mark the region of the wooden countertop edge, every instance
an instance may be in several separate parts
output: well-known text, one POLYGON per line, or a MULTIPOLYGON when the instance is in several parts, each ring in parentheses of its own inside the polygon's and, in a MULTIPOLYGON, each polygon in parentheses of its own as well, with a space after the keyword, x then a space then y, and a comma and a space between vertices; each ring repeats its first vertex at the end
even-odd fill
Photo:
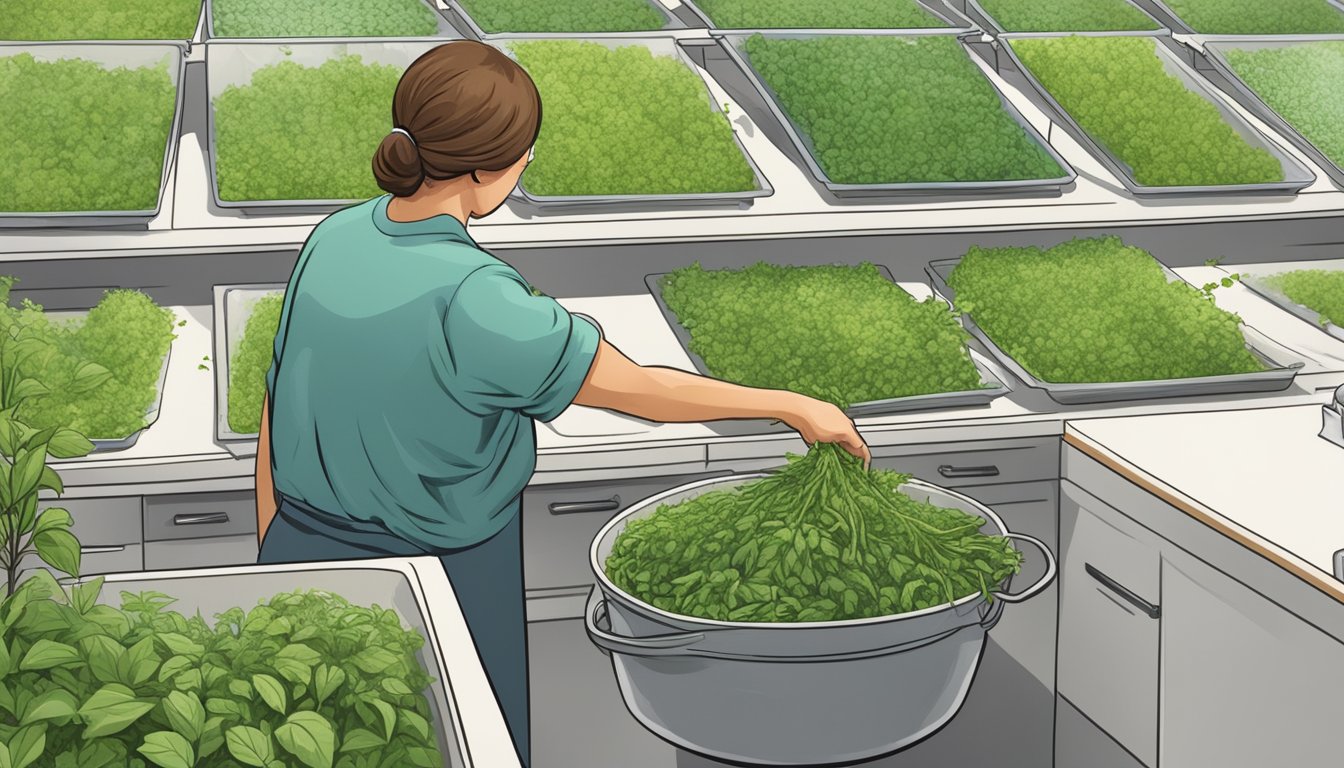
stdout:
POLYGON ((1330 574, 1312 566, 1301 558, 1258 536, 1207 507, 1177 492, 1131 464, 1116 456, 1090 438, 1068 426, 1063 435, 1064 442, 1080 451, 1166 503, 1281 567, 1338 602, 1344 603, 1344 584, 1330 574))

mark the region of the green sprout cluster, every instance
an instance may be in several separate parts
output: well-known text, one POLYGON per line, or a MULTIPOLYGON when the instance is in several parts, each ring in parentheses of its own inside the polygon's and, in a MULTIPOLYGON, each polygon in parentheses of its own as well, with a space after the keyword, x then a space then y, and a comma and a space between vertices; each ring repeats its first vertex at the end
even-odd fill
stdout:
POLYGON ((902 614, 946 604, 977 594, 984 595, 1020 568, 1021 556, 1008 539, 979 531, 986 519, 911 498, 900 490, 910 477, 887 470, 865 470, 859 461, 832 444, 817 444, 803 457, 790 456, 788 465, 776 473, 730 490, 712 491, 674 505, 662 505, 650 516, 629 521, 614 543, 603 569, 617 587, 650 605, 675 614, 721 621, 784 623, 838 621, 902 614))
POLYGON ((438 18, 434 10, 422 0, 212 0, 213 32, 216 36, 237 38, 264 37, 365 37, 432 36, 438 32, 438 18))
POLYGON ((981 7, 1007 32, 1068 32, 1153 30, 1159 28, 1154 20, 1127 0, 979 0, 981 7))
POLYGON ((714 110, 703 80, 677 58, 655 55, 646 46, 628 45, 612 49, 597 43, 563 40, 540 40, 512 44, 513 53, 534 79, 546 109, 536 148, 536 157, 523 175, 522 185, 530 194, 545 196, 706 194, 756 190, 755 175, 733 137, 731 126, 723 114, 714 110))
POLYGON ((166 148, 174 117, 176 93, 166 66, 106 69, 96 62, 76 59, 42 62, 27 53, 0 58, 0 167, 0 212, 35 212, 149 211, 157 206, 166 148))
POLYGON ((1000 96, 952 36, 824 36, 811 39, 770 38, 757 34, 746 40, 745 48, 751 64, 772 91, 783 111, 808 139, 817 162, 832 182, 851 184, 962 182, 1058 178, 1065 172, 1004 108, 1000 96))
POLYGON ((697 5, 720 29, 752 29, 784 28, 799 29, 908 29, 945 27, 946 23, 926 10, 913 0, 853 0, 847 3, 827 3, 816 0, 697 0, 697 5))
POLYGON ((1003 351, 1040 380, 1055 383, 1121 382, 1176 379, 1257 372, 1266 368, 1246 346, 1239 317, 1216 307, 1209 294, 1180 281, 1169 282, 1160 264, 1146 251, 1125 245, 1118 237, 1073 240, 1051 248, 971 248, 951 274, 948 283, 956 293, 956 308, 968 314, 1003 351))
POLYGON ((968 336, 944 302, 934 296, 920 302, 867 263, 857 267, 839 266, 793 267, 760 263, 742 270, 705 270, 697 263, 664 276, 661 287, 663 299, 691 336, 690 347, 715 377, 749 386, 792 390, 846 407, 859 403, 908 396, 970 390, 984 386, 965 345, 968 336))
POLYGON ((1259 35, 1343 33, 1344 29, 1344 12, 1326 0, 1195 0, 1166 0, 1166 5, 1193 30, 1205 34, 1236 34, 1259 35))
POLYGON ((273 358, 275 336, 278 331, 283 305, 283 293, 276 292, 257 299, 246 322, 236 349, 228 359, 229 378, 228 387, 228 423, 231 430, 239 434, 258 434, 260 426, 262 409, 266 394, 266 378, 273 358))
POLYGON ((305 67, 289 60, 256 71, 249 85, 228 86, 215 100, 215 162, 220 199, 227 201, 307 200, 362 200, 381 194, 371 171, 371 156, 390 128, 390 104, 402 71, 393 65, 365 64, 358 55, 344 55, 327 61, 317 67, 305 67))
POLYGON ((622 32, 662 29, 667 21, 652 5, 657 0, 547 0, 543 3, 532 0, 460 0, 459 3, 482 30, 488 33, 513 32, 527 33, 574 32, 622 32))
POLYGON ((83 4, 76 7, 62 0, 0 0, 0 40, 189 40, 194 36, 202 6, 202 0, 120 0, 116 2, 83 4))
POLYGON ((214 621, 167 609, 176 600, 160 592, 121 592, 121 608, 102 602, 103 577, 65 589, 43 570, 22 583, 0 612, 5 641, 0 647, 0 668, 6 679, 0 690, 0 731, 14 768, 392 768, 433 768, 444 765, 436 730, 450 727, 436 720, 427 692, 433 680, 418 660, 426 640, 417 630, 404 627, 396 610, 358 606, 333 593, 306 590, 279 594, 246 610, 236 607, 214 616, 214 621))
POLYGON ((1274 110, 1337 165, 1344 167, 1344 41, 1318 41, 1257 50, 1233 49, 1226 51, 1227 61, 1238 77, 1274 110))
POLYGON ((1318 313, 1323 323, 1344 326, 1344 271, 1312 270, 1297 270, 1268 277, 1264 282, 1281 292, 1292 301, 1318 313))
POLYGON ((1152 39, 1133 37, 1075 37, 1017 39, 1009 43, 1040 82, 1081 127, 1131 169, 1136 182, 1148 186, 1188 186, 1251 184, 1283 181, 1282 166, 1268 150, 1252 145, 1224 120, 1217 107, 1166 70, 1152 39))
POLYGON ((23 309, 5 308, 12 320, 28 312, 24 324, 39 327, 50 352, 31 359, 30 375, 51 390, 22 407, 22 415, 37 429, 63 425, 93 439, 121 439, 146 426, 146 414, 158 395, 164 362, 174 338, 175 314, 138 290, 111 290, 83 318, 64 322, 38 320, 34 315, 43 311, 40 306, 29 303, 23 309), (104 367, 110 375, 102 384, 87 392, 72 385, 88 362, 104 367))

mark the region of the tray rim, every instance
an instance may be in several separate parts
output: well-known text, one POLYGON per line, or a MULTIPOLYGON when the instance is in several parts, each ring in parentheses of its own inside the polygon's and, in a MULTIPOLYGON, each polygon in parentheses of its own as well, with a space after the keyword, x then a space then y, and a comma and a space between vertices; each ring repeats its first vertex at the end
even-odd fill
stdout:
POLYGON ((134 225, 147 224, 161 214, 167 194, 169 180, 175 169, 184 113, 186 61, 191 42, 175 40, 163 41, 131 41, 119 40, 97 41, 44 41, 24 42, 0 41, 0 57, 17 55, 26 49, 46 47, 103 48, 133 47, 172 49, 175 53, 167 71, 176 78, 173 115, 165 140, 165 147, 156 202, 152 209, 111 211, 42 211, 22 212, 0 211, 0 230, 27 228, 64 227, 74 228, 134 225))
MULTIPOLYGON (((537 195, 527 190, 522 178, 508 197, 541 210, 616 205, 684 205, 701 206, 748 205, 754 200, 772 196, 775 190, 745 146, 735 129, 731 129, 731 139, 753 174, 757 189, 734 192, 706 193, 578 195, 537 195)), ((648 44, 655 41, 672 43, 675 58, 700 79, 704 93, 712 112, 727 116, 714 98, 706 75, 687 55, 679 38, 664 30, 637 34, 607 33, 600 35, 559 35, 539 33, 496 35, 482 41, 500 49, 513 58, 511 43, 551 40, 569 40, 610 45, 624 42, 649 48, 653 56, 661 55, 648 44)))
POLYGON ((1204 57, 1232 88, 1229 95, 1249 111, 1271 127, 1315 163, 1336 186, 1344 191, 1344 160, 1331 159, 1310 139, 1273 107, 1237 74, 1221 49, 1254 44, 1271 44, 1273 48, 1318 42, 1344 42, 1344 33, 1331 35, 1211 36, 1203 38, 1201 47, 1204 57))
MULTIPOLYGON (((1021 60, 1010 44, 1013 39, 1047 39, 1071 37, 1102 37, 1094 34, 1042 33, 1028 36, 1005 35, 1000 38, 1007 44, 997 46, 996 51, 1008 56, 1013 66, 1030 88, 1045 105, 1052 121, 1057 122, 1096 159, 1115 176, 1131 195, 1138 197, 1157 197, 1173 195, 1209 195, 1226 196, 1264 194, 1296 194, 1316 181, 1315 173, 1300 162, 1269 136, 1259 130, 1230 108, 1217 89, 1163 43, 1163 38, 1172 39, 1169 29, 1167 33, 1129 34, 1124 37, 1147 38, 1153 41, 1155 55, 1164 63, 1175 67, 1188 79, 1187 88, 1217 108, 1225 121, 1235 119, 1242 129, 1257 137, 1263 148, 1275 155, 1283 168, 1284 180, 1278 182, 1249 184, 1152 186, 1139 184, 1129 165, 1114 154, 1080 125, 1021 60), (1293 172, 1299 172, 1299 178, 1293 179, 1293 172)), ((1239 126, 1228 124, 1235 129, 1239 126)))
POLYGON ((1022 128, 1029 138, 1045 151, 1063 171, 1065 175, 1048 179, 1035 179, 941 182, 893 182, 874 184, 858 184, 833 181, 820 165, 804 133, 785 112, 773 91, 750 63, 746 53, 738 47, 748 35, 788 39, 834 36, 907 36, 899 32, 888 32, 883 35, 855 34, 833 30, 796 32, 790 31, 764 31, 742 34, 725 32, 717 35, 723 42, 723 48, 746 77, 775 120, 784 130, 795 150, 799 153, 810 176, 837 197, 870 196, 885 194, 971 194, 987 192, 1058 192, 1076 181, 1077 172, 1049 141, 1036 130, 1011 101, 980 69, 967 45, 967 41, 978 36, 981 32, 935 29, 917 36, 924 37, 945 36, 957 38, 963 53, 976 68, 976 72, 998 96, 1004 112, 1022 128))
MULTIPOLYGON (((949 408, 983 406, 1011 392, 1011 386, 994 372, 974 348, 962 342, 985 387, 954 392, 941 392, 853 403, 845 412, 852 417, 862 417, 949 408)), ((661 315, 672 331, 683 351, 700 374, 707 377, 714 377, 701 357, 690 349, 690 335, 662 296, 661 282, 670 272, 646 274, 645 284, 660 310, 661 315)), ((872 264, 884 278, 901 287, 886 267, 879 264, 872 264)), ((944 298, 933 292, 933 296, 944 302, 944 298)), ((853 266, 845 263, 832 266, 853 266)))
MULTIPOLYGON (((1152 379, 1128 382, 1103 382, 1069 383, 1044 381, 1032 374, 994 342, 987 332, 976 323, 970 313, 963 313, 967 329, 985 345, 995 359, 1031 388, 1044 390, 1051 399, 1064 404, 1106 402, 1135 399, 1197 396, 1222 393, 1215 388, 1219 385, 1232 385, 1238 382, 1263 382, 1276 384, 1276 388, 1258 391, 1280 391, 1289 387, 1305 363, 1297 362, 1286 365, 1271 357, 1245 337, 1246 324, 1242 322, 1241 327, 1247 348, 1262 362, 1271 366, 1264 371, 1242 374, 1231 374, 1175 379, 1152 379), (1160 394, 1158 390, 1182 385, 1196 387, 1193 391, 1171 394, 1160 394), (1121 395, 1132 393, 1140 397, 1106 397, 1111 392, 1121 395)), ((941 270, 951 271, 964 257, 932 260, 925 269, 937 294, 955 306, 955 292, 947 283, 941 270)), ((1169 282, 1185 280, 1158 261, 1169 282)))

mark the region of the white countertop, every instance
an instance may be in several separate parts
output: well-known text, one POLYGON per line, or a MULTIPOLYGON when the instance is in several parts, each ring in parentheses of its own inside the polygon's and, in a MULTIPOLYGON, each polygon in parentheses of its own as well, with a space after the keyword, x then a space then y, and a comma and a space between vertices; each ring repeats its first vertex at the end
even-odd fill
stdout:
POLYGON ((1344 475, 1344 450, 1321 438, 1322 406, 1330 397, 1323 393, 1316 404, 1193 413, 1070 420, 1066 426, 1066 440, 1095 455, 1095 448, 1190 504, 1218 527, 1250 540, 1264 554, 1286 565, 1302 565, 1333 578, 1333 553, 1344 547, 1344 500, 1338 486, 1344 475))

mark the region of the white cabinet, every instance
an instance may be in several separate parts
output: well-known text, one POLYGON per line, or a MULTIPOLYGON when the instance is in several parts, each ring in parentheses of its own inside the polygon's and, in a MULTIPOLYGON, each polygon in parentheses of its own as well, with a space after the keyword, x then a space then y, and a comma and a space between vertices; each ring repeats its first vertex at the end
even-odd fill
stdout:
POLYGON ((1339 765, 1341 760, 1340 720, 1344 712, 1344 644, 1242 584, 1180 552, 1164 558, 1162 574, 1162 697, 1160 765, 1164 768, 1202 768, 1213 765, 1237 768, 1339 765))
POLYGON ((1160 587, 1161 563, 1159 550, 1145 542, 1139 526, 1079 487, 1066 481, 1062 484, 1060 545, 1062 556, 1058 668, 1058 692, 1063 697, 1143 764, 1156 768, 1157 754, 1159 684, 1159 631, 1162 613, 1160 587))

